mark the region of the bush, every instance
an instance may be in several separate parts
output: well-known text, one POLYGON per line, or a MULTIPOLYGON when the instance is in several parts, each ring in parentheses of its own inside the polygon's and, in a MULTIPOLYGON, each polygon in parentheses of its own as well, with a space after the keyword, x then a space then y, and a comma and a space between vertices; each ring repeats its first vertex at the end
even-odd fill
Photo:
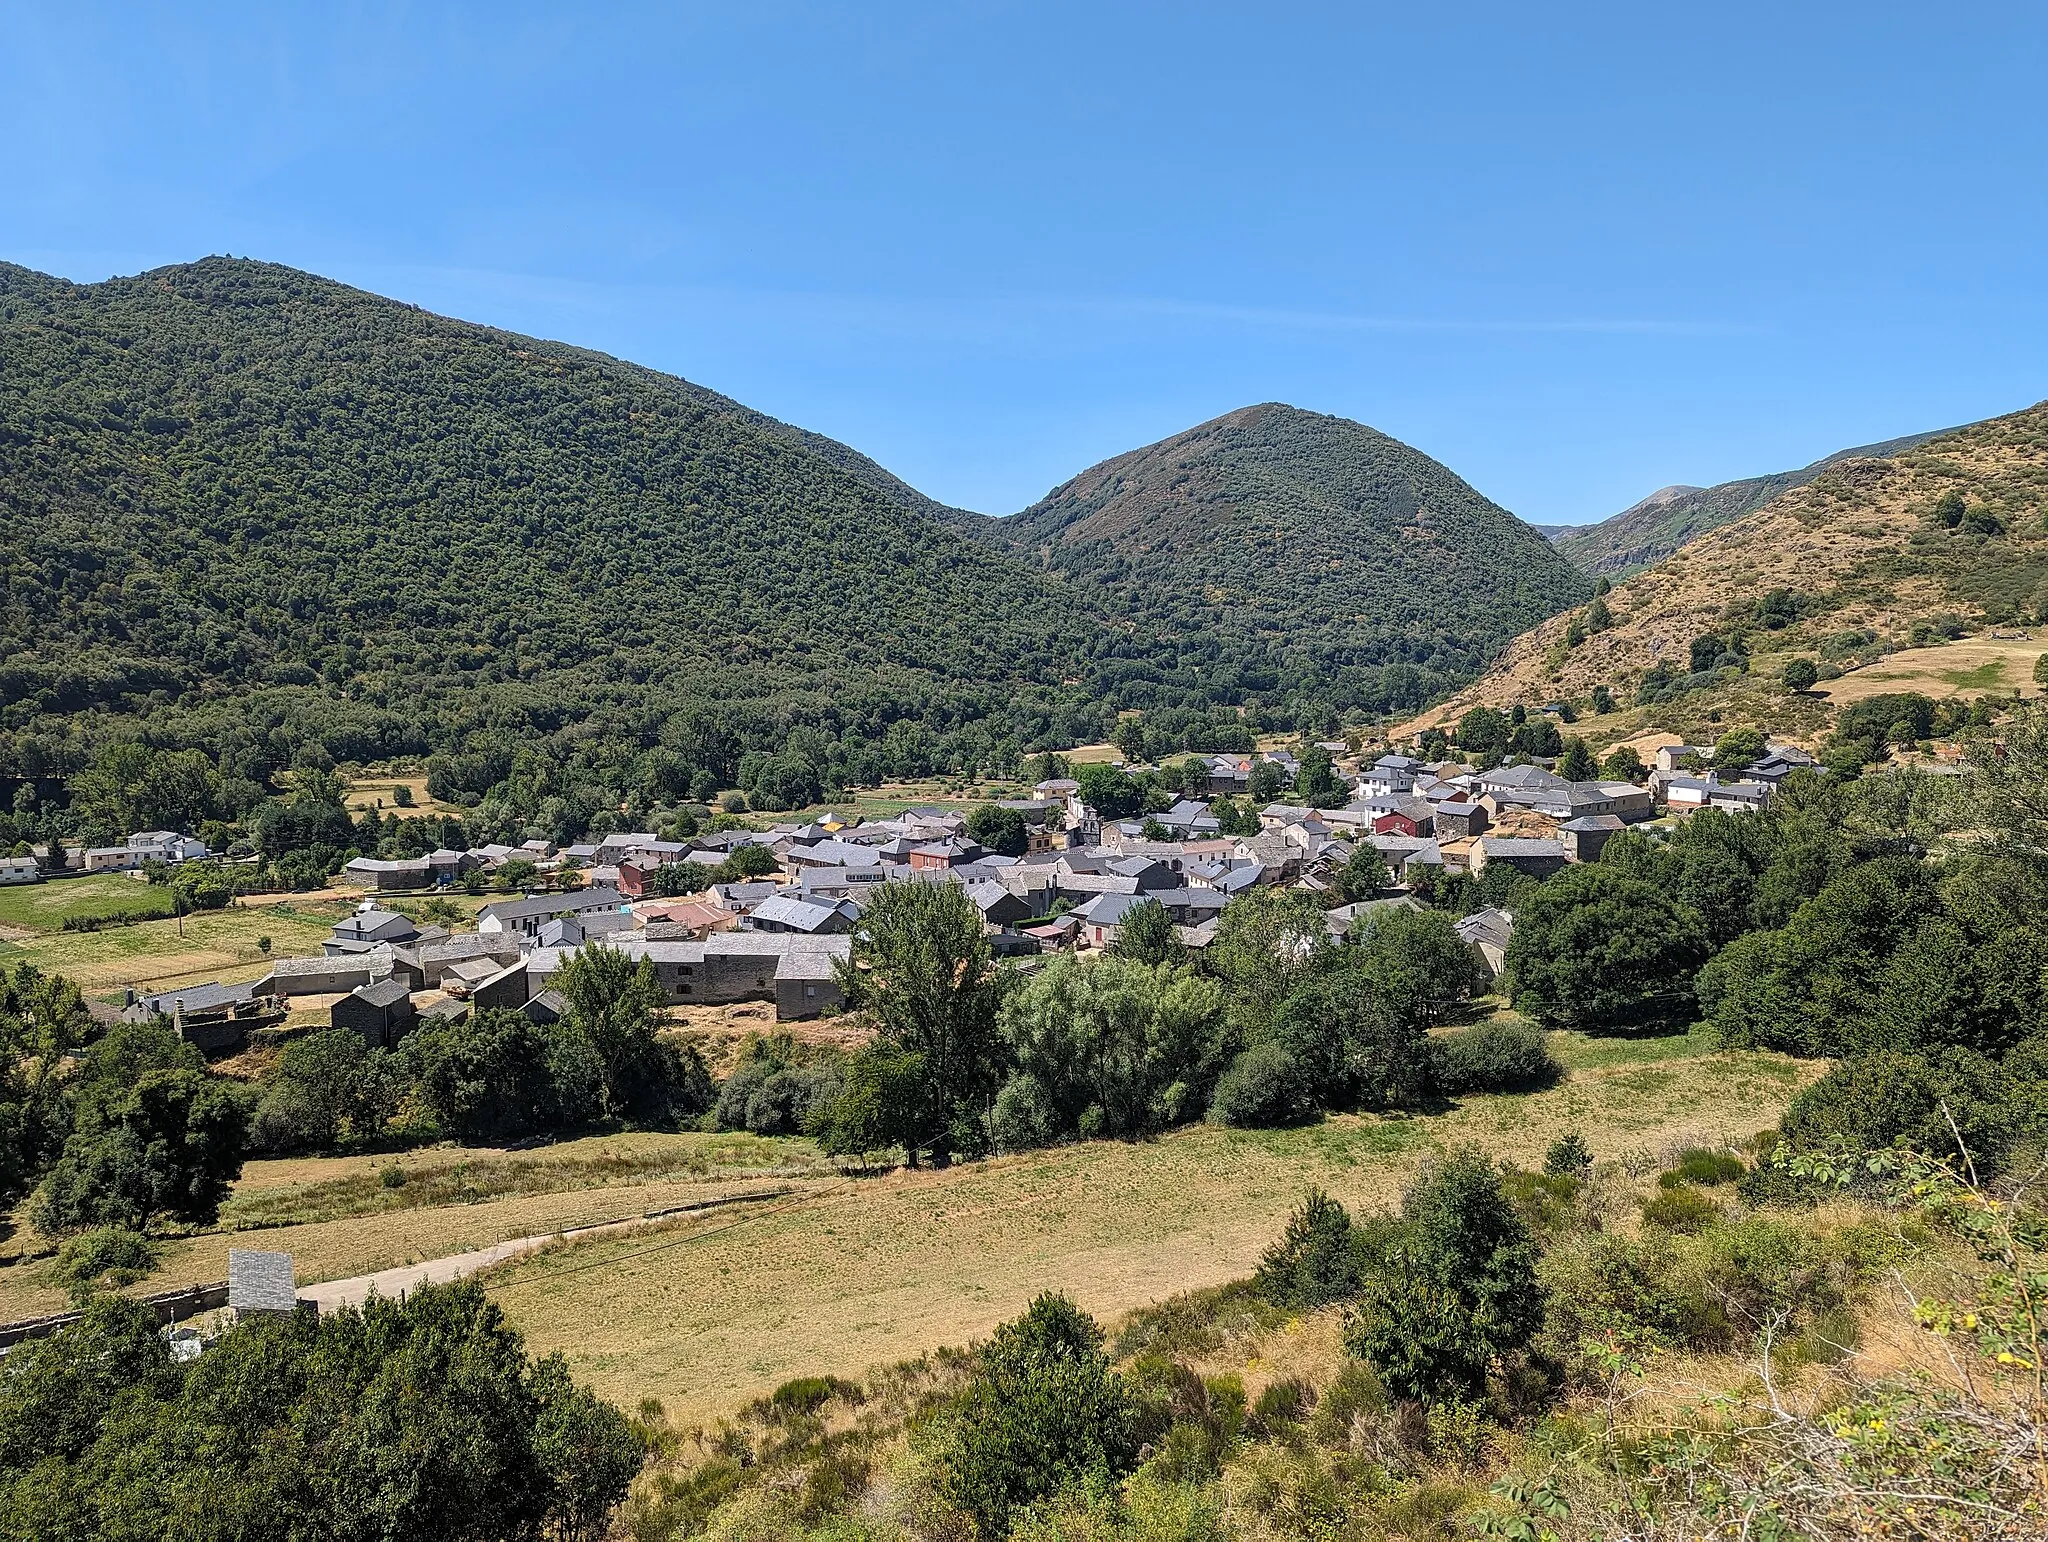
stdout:
POLYGON ((793 1045, 785 1035, 769 1040, 755 1040, 720 1089, 713 1111, 720 1128, 773 1136, 800 1133, 812 1116, 836 1098, 841 1086, 840 1067, 834 1062, 796 1063, 793 1045))
POLYGON ((1219 1078, 1211 1104, 1211 1117, 1234 1127, 1267 1127, 1297 1122, 1314 1112, 1313 1096, 1310 1081, 1292 1054, 1279 1043, 1266 1042, 1241 1052, 1219 1078))
POLYGON ((1551 1085, 1563 1071, 1548 1049, 1543 1033, 1529 1025, 1494 1019, 1447 1038, 1434 1040, 1434 1081, 1439 1091, 1452 1096, 1487 1092, 1516 1091, 1551 1085))
POLYGON ((1643 1224, 1652 1229, 1686 1235, 1695 1235, 1704 1231, 1719 1219, 1720 1211, 1713 1201, 1689 1184, 1682 1184, 1661 1188, 1659 1192, 1643 1200, 1641 1205, 1643 1224))
POLYGON ((1274 1306, 1295 1310, 1312 1310, 1349 1296, 1357 1290, 1362 1263, 1354 1243, 1352 1223, 1346 1208, 1319 1189, 1311 1189, 1290 1215, 1281 1238, 1264 1252, 1254 1277, 1257 1290, 1274 1306))
POLYGON ((1132 1469, 1136 1461, 1135 1406, 1104 1353, 1099 1326, 1066 1297, 1048 1293, 1037 1298, 1022 1317, 999 1328, 981 1352, 969 1386, 930 1428, 936 1478, 943 1496, 971 1517, 980 1536, 988 1542, 1007 1535, 1013 1511, 1076 1485, 1108 1485, 1132 1469))
POLYGON ((998 1095, 991 1114, 991 1136, 998 1150, 1008 1153, 1036 1148, 1052 1143, 1062 1133, 1060 1116, 1047 1089, 1034 1075, 1022 1074, 1010 1078, 998 1095))
POLYGON ((1858 1148, 1879 1149, 1901 1145, 1936 1156, 1954 1155, 1957 1130, 1973 1153, 1989 1161, 2004 1142, 2007 1129, 2003 1108, 2005 1081, 1995 1063, 1966 1050, 1950 1050, 1933 1057, 1886 1052, 1844 1059, 1795 1097, 1780 1124, 1785 1142, 1794 1149, 1858 1148))
POLYGON ((1675 1168, 1659 1180, 1673 1179, 1706 1187, 1735 1182, 1742 1177, 1746 1167, 1741 1159, 1729 1152, 1707 1148, 1690 1148, 1681 1152, 1675 1168))
POLYGON ((1561 1136, 1551 1144, 1546 1153, 1544 1170, 1547 1175, 1582 1177, 1593 1167, 1593 1157, 1589 1147, 1581 1135, 1574 1131, 1561 1136))
POLYGON ((144 1278, 155 1269, 158 1259, 157 1246, 141 1234, 126 1228, 109 1226, 86 1231, 68 1239, 59 1247, 52 1273, 57 1283, 65 1287, 74 1302, 82 1304, 100 1291, 117 1290, 144 1278))
POLYGON ((1537 1250, 1504 1190, 1499 1172, 1481 1151, 1464 1148, 1428 1165, 1405 1197, 1400 1226, 1364 1270, 1358 1312, 1345 1329, 1345 1348, 1371 1363, 1385 1388, 1395 1396, 1429 1402, 1479 1395, 1494 1364, 1526 1347, 1543 1322, 1544 1296, 1535 1272, 1537 1250))

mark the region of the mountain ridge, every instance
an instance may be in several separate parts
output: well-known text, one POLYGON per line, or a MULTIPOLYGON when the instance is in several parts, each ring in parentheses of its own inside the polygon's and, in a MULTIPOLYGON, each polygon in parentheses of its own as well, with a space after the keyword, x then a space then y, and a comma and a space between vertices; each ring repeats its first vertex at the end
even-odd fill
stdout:
POLYGON ((1661 488, 1605 521, 1573 528, 1552 538, 1558 549, 1584 571, 1611 578, 1634 572, 1664 559, 1691 540, 1767 504, 1781 494, 1808 483, 1832 467, 1849 460, 1889 457, 1958 430, 1951 428, 1913 434, 1834 452, 1802 468, 1706 486, 1675 484, 1661 488))
POLYGON ((1748 674, 1714 682, 1692 674, 1694 640, 1714 637, 1774 657, 1797 654, 1846 670, 1911 643, 1917 628, 1953 636, 1955 628, 2048 621, 2048 400, 1934 436, 1916 436, 1884 455, 1832 459, 1820 474, 1695 539, 1658 563, 1623 578, 1604 599, 1609 624, 1590 625, 1590 608, 1553 616, 1516 639, 1486 674, 1404 728, 1450 721, 1468 707, 1586 701, 1602 685, 1624 705, 1643 696, 1645 680, 1659 675, 1650 696, 1704 719, 1731 687, 1777 687, 1748 674))

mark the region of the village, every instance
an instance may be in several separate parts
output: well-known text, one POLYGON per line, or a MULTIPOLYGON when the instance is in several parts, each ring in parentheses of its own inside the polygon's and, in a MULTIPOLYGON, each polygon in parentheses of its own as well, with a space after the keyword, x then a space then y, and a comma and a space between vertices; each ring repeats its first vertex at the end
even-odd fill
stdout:
MULTIPOLYGON (((679 841, 631 831, 558 848, 543 840, 436 851, 411 860, 352 859, 338 876, 363 899, 311 956, 275 958, 259 978, 129 994, 122 1015, 134 1022, 164 1017, 181 1037, 214 1058, 317 1025, 354 1031, 371 1047, 394 1047, 418 1025, 500 1008, 550 1023, 566 1009, 551 983, 581 948, 601 945, 647 963, 671 1007, 766 1003, 781 1023, 835 1016, 865 897, 884 882, 958 883, 980 913, 994 953, 1028 966, 1047 953, 1114 949, 1134 908, 1159 905, 1184 949, 1200 954, 1232 899, 1253 887, 1288 887, 1318 896, 1336 938, 1377 907, 1423 907, 1444 881, 1494 872, 1491 893, 1504 893, 1503 872, 1541 881, 1571 864, 1595 861, 1614 832, 1711 808, 1741 813, 1764 807, 1787 776, 1815 765, 1802 749, 1770 743, 1750 765, 1713 771, 1714 746, 1659 745, 1640 779, 1566 780, 1538 757, 1482 770, 1397 752, 1346 756, 1335 764, 1340 806, 1272 801, 1256 812, 1256 833, 1224 834, 1216 800, 1243 800, 1254 785, 1293 787, 1302 765, 1291 750, 1196 757, 1207 791, 1130 818, 1103 818, 1073 776, 1052 777, 992 806, 1015 815, 1025 835, 1020 854, 997 853, 969 835, 970 809, 926 806, 870 820, 828 813, 763 829, 729 828, 679 841), (467 932, 404 913, 418 902, 503 871, 531 877, 533 892, 486 903, 467 932), (1379 855, 1373 892, 1356 894, 1346 876, 1362 849, 1379 855)), ((72 855, 87 872, 130 870, 205 856, 202 842, 157 830, 72 855)), ((1511 907, 1489 903, 1458 919, 1457 932, 1496 975, 1514 928, 1511 907)), ((11 864, 37 879, 33 857, 11 864)))

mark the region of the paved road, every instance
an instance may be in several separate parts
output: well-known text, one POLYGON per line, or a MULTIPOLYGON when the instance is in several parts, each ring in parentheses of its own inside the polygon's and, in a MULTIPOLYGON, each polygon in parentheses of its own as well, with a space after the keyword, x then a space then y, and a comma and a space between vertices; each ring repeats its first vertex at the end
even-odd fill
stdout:
POLYGON ((385 1299, 399 1298, 424 1284, 448 1283, 534 1252, 557 1241, 578 1241, 609 1234, 627 1233, 680 1216, 710 1212, 726 1207, 773 1201, 797 1192, 789 1187, 723 1197, 548 1234, 516 1238, 486 1248, 360 1276, 298 1287, 297 1300, 315 1303, 323 1315, 344 1306, 361 1306, 373 1291, 385 1299))

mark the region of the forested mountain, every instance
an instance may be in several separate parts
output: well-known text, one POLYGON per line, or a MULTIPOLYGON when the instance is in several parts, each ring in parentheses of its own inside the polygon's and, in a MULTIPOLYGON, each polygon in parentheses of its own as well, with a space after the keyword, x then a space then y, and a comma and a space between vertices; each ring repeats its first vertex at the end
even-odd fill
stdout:
POLYGON ((112 736, 204 750, 247 788, 289 765, 439 753, 443 785, 480 796, 526 751, 555 768, 537 779, 601 806, 659 749, 663 789, 733 785, 748 753, 803 758, 789 786, 818 788, 1013 761, 1025 750, 1102 738, 1121 709, 1242 733, 1334 724, 1341 714, 1417 705, 1473 677, 1513 634, 1585 593, 1585 582, 1537 536, 1428 458, 1360 425, 1276 406, 1252 408, 1094 469, 1011 521, 942 507, 855 451, 675 378, 598 354, 460 322, 273 264, 215 258, 86 286, 0 264, 0 804, 31 788, 46 801, 112 736))
POLYGON ((1595 605, 1554 617, 1515 640, 1496 667, 1429 717, 1448 720, 1469 706, 1583 700, 1605 686, 1618 701, 1659 701, 1713 684, 1713 661, 1792 652, 1845 668, 1888 651, 1980 626, 2048 622, 2048 402, 1876 455, 1838 460, 1817 475, 1620 582, 1595 605))
MULTIPOLYGON (((1086 697, 1091 655, 1103 638, 1056 580, 956 531, 933 505, 857 453, 676 379, 592 353, 452 321, 278 266, 215 259, 87 286, 0 266, 0 566, 0 683, 13 774, 65 770, 83 709, 128 711, 262 755, 273 732, 321 737, 338 758, 430 748, 483 728, 544 734, 590 718, 633 739, 664 731, 729 775, 737 746, 806 719, 875 735, 905 716, 933 728, 993 716, 996 732, 1031 737, 1086 697)), ((1097 714, 1058 731, 1092 734, 1097 714)))
POLYGON ((1954 430, 1938 430, 1839 451, 1801 469, 1704 487, 1676 485, 1658 490, 1621 513, 1597 524, 1564 530, 1551 537, 1561 552, 1586 572, 1617 577, 1653 565, 1699 535, 1727 524, 1793 489, 1808 484, 1834 466, 1850 460, 1890 457, 1954 430))
POLYGON ((1360 423, 1270 403, 1237 411, 1089 469, 1020 514, 992 523, 991 531, 1068 581, 1097 589, 1110 612, 1150 616, 1160 628, 1285 648, 1331 670, 1399 670, 1395 702, 1434 693, 1484 667, 1509 636, 1589 594, 1591 585, 1531 529, 1420 452, 1360 423))

